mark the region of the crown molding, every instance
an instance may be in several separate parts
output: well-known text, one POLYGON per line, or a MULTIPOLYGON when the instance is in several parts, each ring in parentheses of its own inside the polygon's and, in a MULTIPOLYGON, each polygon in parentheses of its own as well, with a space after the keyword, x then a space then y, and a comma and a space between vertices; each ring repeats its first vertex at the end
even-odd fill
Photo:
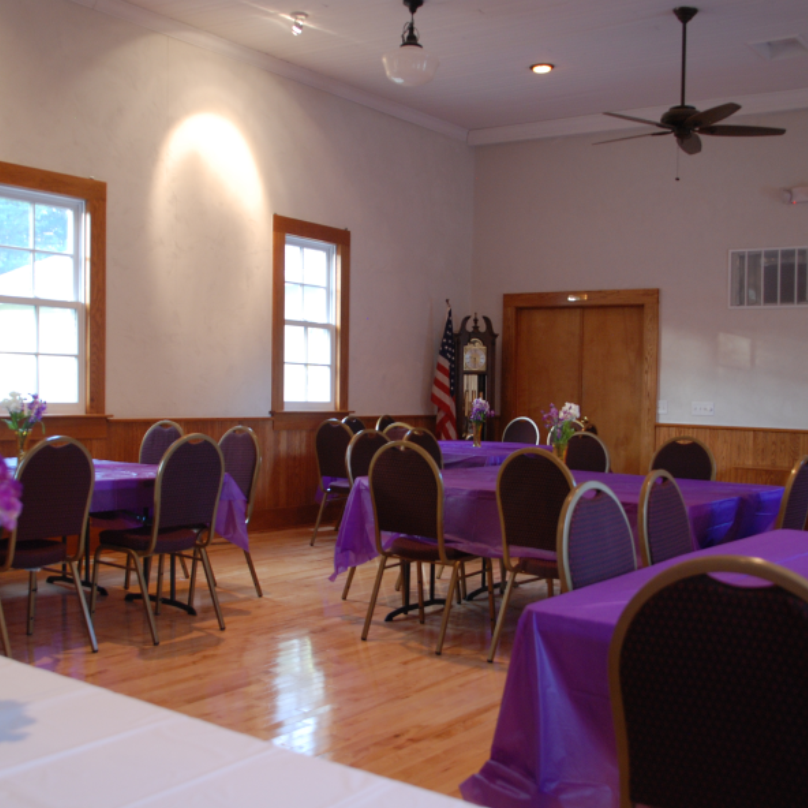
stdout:
MULTIPOLYGON (((642 125, 598 114, 571 118, 473 130, 469 132, 467 144, 477 146, 577 135, 614 132, 641 129, 642 125)), ((702 100, 696 105, 701 109, 708 109, 731 100, 741 105, 742 111, 735 114, 740 117, 789 111, 808 108, 808 88, 728 98, 702 100)), ((662 106, 630 110, 618 110, 624 114, 657 121, 668 108, 662 106)))
POLYGON ((467 129, 413 109, 405 105, 384 99, 341 82, 245 46, 239 45, 217 36, 122 0, 71 0, 71 2, 125 21, 203 49, 244 62, 265 71, 319 90, 457 140, 466 141, 468 134, 467 129))

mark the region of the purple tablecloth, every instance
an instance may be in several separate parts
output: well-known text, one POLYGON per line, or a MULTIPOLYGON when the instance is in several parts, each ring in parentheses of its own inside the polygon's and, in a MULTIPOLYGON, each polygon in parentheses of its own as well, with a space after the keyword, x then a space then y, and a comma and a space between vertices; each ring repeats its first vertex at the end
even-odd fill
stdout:
POLYGON ((687 559, 707 555, 732 554, 764 558, 808 577, 808 535, 802 531, 782 530, 743 539, 729 546, 713 547, 528 606, 523 613, 518 626, 490 759, 478 773, 459 786, 465 800, 494 808, 559 808, 576 805, 591 808, 616 808, 619 804, 619 780, 608 684, 608 650, 613 630, 626 604, 641 587, 663 569, 687 559))
MULTIPOLYGON (((771 529, 776 518, 783 491, 782 487, 729 483, 680 480, 679 484, 687 506, 694 542, 694 549, 750 536, 771 529)), ((444 470, 444 529, 447 542, 471 553, 494 558, 502 556, 502 541, 495 492, 498 467, 444 470)), ((367 478, 359 478, 349 496, 336 542, 333 579, 350 567, 365 563, 376 556, 372 505, 367 478)), ((638 500, 644 476, 573 471, 576 484, 596 479, 610 486, 626 510, 629 521, 636 530, 638 500)), ((538 552, 524 551, 522 556, 541 556, 538 552)))
MULTIPOLYGON (((470 468, 485 466, 500 466, 508 456, 517 450, 528 448, 528 444, 507 442, 483 441, 480 447, 474 447, 473 441, 449 441, 441 440, 439 444, 442 452, 445 469, 470 468)), ((542 446, 538 448, 550 450, 549 446, 542 446)))
MULTIPOLYGON (((119 510, 126 510, 138 513, 152 506, 154 497, 154 487, 158 466, 100 460, 94 460, 95 482, 90 513, 119 510)), ((249 551, 249 540, 245 522, 246 514, 246 499, 241 490, 229 474, 225 474, 216 521, 216 532, 245 551, 249 551)), ((16 468, 17 458, 7 458, 6 463, 11 470, 16 468)))

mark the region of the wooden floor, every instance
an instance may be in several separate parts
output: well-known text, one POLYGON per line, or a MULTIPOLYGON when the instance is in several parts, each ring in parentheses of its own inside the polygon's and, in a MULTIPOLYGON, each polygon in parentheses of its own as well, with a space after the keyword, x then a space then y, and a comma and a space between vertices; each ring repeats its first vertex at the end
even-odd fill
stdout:
POLYGON ((35 635, 25 636, 27 574, 9 572, 0 579, 0 597, 6 615, 14 658, 239 731, 308 755, 321 757, 458 797, 458 784, 479 769, 488 757, 518 614, 525 604, 546 594, 543 585, 534 583, 516 590, 497 660, 492 666, 484 661, 491 635, 486 598, 454 608, 442 657, 434 656, 440 614, 431 614, 422 627, 415 614, 384 624, 383 615, 402 601, 394 589, 396 571, 388 572, 367 643, 359 640, 376 566, 372 563, 358 569, 348 601, 340 600, 344 577, 330 583, 334 535, 329 529, 309 548, 310 528, 252 534, 253 555, 265 597, 257 599, 241 551, 229 544, 210 549, 227 628, 219 632, 205 583, 197 592, 197 618, 164 606, 157 620, 162 644, 153 647, 141 603, 124 603, 121 571, 102 567, 101 583, 110 588, 109 597, 99 599, 95 620, 100 650, 91 654, 73 590, 45 583, 41 572, 35 635))

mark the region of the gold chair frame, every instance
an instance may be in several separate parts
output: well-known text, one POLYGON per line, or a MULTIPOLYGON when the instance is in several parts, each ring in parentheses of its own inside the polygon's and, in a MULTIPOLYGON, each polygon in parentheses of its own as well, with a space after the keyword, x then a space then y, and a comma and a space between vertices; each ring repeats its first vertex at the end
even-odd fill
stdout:
POLYGON ((659 469, 649 472, 644 481, 641 489, 638 507, 638 538, 640 546, 640 554, 644 566, 648 567, 654 564, 651 555, 650 543, 648 533, 648 504, 651 492, 658 479, 662 478, 673 484, 683 508, 686 513, 686 506, 676 479, 668 472, 663 469, 659 469))
POLYGON ((518 416, 509 421, 503 430, 502 435, 502 442, 507 442, 505 439, 506 434, 510 426, 515 423, 521 421, 527 421, 535 428, 537 437, 535 445, 540 445, 541 441, 541 429, 530 417, 524 416, 518 416))
POLYGON ((617 623, 610 642, 608 658, 608 672, 610 697, 616 740, 620 787, 620 808, 634 808, 630 796, 630 759, 622 690, 620 686, 620 667, 622 647, 629 628, 634 618, 649 599, 668 586, 686 578, 715 573, 735 573, 755 577, 780 587, 808 604, 808 584, 803 577, 783 567, 759 558, 725 555, 715 555, 685 561, 665 569, 640 589, 632 598, 623 611, 617 623))
MULTIPOLYGON (((508 582, 500 605, 500 609, 488 654, 487 661, 492 664, 498 646, 505 619, 506 612, 512 595, 513 590, 516 586, 516 576, 521 573, 521 560, 515 560, 511 558, 506 528, 506 524, 501 495, 501 480, 506 469, 517 456, 528 454, 542 457, 553 463, 564 476, 568 483, 571 491, 575 488, 575 483, 568 467, 563 463, 552 453, 540 448, 528 446, 509 455, 500 467, 497 478, 496 491, 497 504, 501 528, 503 547, 503 565, 508 574, 508 582)), ((549 598, 553 596, 553 579, 545 579, 549 598)), ((531 576, 520 581, 519 585, 541 580, 540 576, 531 576)), ((556 563, 558 563, 558 554, 556 554, 556 563)))
MULTIPOLYGON (((317 463, 318 473, 318 483, 322 496, 320 506, 316 520, 312 537, 310 541, 310 546, 314 546, 319 528, 326 505, 329 500, 328 492, 323 485, 323 475, 321 467, 319 453, 316 449, 316 436, 326 424, 334 425, 338 425, 350 435, 349 444, 355 435, 348 426, 338 419, 334 418, 329 418, 319 424, 315 433, 315 455, 317 463)), ((340 493, 336 495, 335 499, 346 499, 347 495, 340 493)), ((341 520, 341 516, 334 529, 338 530, 341 520)), ((348 478, 347 466, 346 462, 346 470, 345 478, 348 478)))
MULTIPOLYGON (((574 433, 570 440, 575 439, 579 440, 582 439, 586 440, 593 439, 599 443, 603 449, 606 461, 606 467, 603 471, 603 473, 609 473, 611 470, 611 461, 609 449, 601 437, 590 431, 581 430, 574 433)), ((570 448, 568 444, 567 449, 570 448)))
POLYGON ((653 465, 659 453, 665 448, 671 444, 675 443, 690 442, 695 443, 705 450, 710 460, 711 466, 711 474, 710 481, 716 481, 717 466, 714 454, 708 445, 699 439, 695 437, 687 435, 682 436, 677 436, 666 441, 656 449, 652 457, 651 462, 649 467, 649 471, 654 471, 653 465))
MULTIPOLYGON (((781 529, 785 518, 789 499, 798 476, 801 470, 808 462, 808 454, 798 460, 790 472, 785 487, 774 529, 781 529)), ((802 528, 804 531, 808 525, 808 517, 802 528)))

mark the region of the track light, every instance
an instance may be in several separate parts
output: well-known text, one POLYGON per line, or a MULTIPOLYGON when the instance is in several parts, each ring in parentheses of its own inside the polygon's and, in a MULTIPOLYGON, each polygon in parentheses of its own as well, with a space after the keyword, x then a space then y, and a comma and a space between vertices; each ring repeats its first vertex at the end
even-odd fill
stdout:
POLYGON ((433 55, 424 50, 418 39, 418 33, 414 25, 414 14, 423 4, 425 0, 403 0, 404 5, 408 8, 411 14, 411 21, 404 25, 401 44, 398 50, 383 55, 383 63, 388 78, 395 83, 407 86, 417 86, 425 84, 432 80, 439 64, 439 60, 433 55))
POLYGON ((306 20, 308 18, 308 14, 304 12, 294 12, 290 15, 293 21, 291 29, 294 36, 299 36, 303 31, 303 27, 306 20))

